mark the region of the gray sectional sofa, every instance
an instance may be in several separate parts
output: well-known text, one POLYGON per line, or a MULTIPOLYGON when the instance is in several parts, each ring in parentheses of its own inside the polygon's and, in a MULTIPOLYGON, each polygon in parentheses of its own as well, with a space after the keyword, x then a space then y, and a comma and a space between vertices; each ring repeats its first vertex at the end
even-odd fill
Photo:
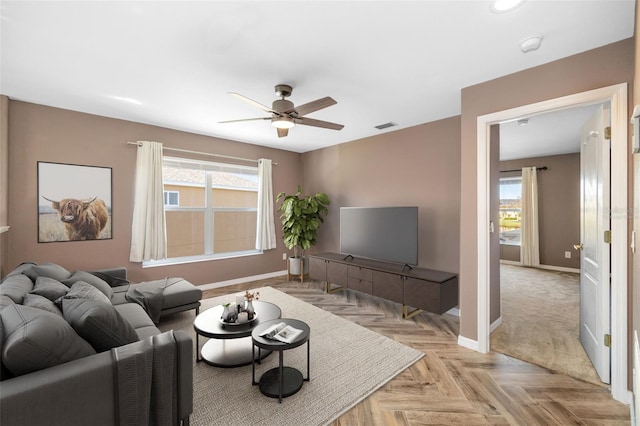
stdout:
POLYGON ((0 284, 0 342, 1 346, 0 385, 0 425, 188 425, 193 403, 193 344, 189 335, 181 331, 160 332, 153 320, 169 313, 199 308, 202 292, 183 279, 168 279, 130 285, 126 280, 126 269, 120 268, 110 270, 70 272, 58 265, 26 263, 19 266, 5 277, 0 284))

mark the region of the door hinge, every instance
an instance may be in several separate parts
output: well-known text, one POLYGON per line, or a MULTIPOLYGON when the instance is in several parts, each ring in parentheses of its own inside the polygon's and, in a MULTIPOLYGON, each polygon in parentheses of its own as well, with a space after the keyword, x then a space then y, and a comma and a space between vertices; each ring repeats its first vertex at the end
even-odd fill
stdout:
POLYGON ((607 230, 605 231, 604 232, 604 242, 607 244, 611 244, 611 240, 612 238, 611 234, 611 230, 607 230))
POLYGON ((604 128, 604 138, 610 140, 611 138, 611 128, 612 127, 608 126, 604 128))
POLYGON ((605 334, 604 337, 604 344, 605 346, 610 348, 612 344, 612 339, 610 334, 605 334))

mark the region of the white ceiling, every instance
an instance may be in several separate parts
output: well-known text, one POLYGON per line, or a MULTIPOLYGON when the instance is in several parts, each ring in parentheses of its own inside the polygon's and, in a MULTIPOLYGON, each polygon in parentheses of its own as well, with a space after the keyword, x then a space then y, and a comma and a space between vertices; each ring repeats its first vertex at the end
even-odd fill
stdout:
POLYGON ((517 120, 500 124, 500 161, 508 160, 574 153, 580 152, 581 128, 601 104, 582 106, 524 117, 527 121, 527 125, 520 125, 517 120))
POLYGON ((0 1, 1 25, 0 92, 15 99, 300 152, 312 150, 460 114, 460 92, 462 88, 633 36, 635 0, 527 1, 511 13, 495 14, 489 11, 489 1, 228 1, 38 2, 24 1, 0 1), (226 94, 235 91, 268 106, 275 99, 274 86, 282 82, 295 87, 289 99, 298 105, 329 95, 339 103, 308 116, 346 125, 339 131, 297 125, 286 138, 278 138, 268 121, 222 124, 218 121, 265 116, 263 112, 226 94), (519 42, 532 35, 545 36, 540 50, 525 54, 520 51, 519 42), (374 126, 392 121, 399 125, 380 132, 374 126))

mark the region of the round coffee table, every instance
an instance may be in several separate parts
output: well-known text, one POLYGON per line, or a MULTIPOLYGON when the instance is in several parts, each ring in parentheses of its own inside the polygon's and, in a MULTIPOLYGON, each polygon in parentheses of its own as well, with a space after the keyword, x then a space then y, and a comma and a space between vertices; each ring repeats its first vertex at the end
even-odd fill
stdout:
MULTIPOLYGON (((254 328, 267 321, 281 317, 281 309, 276 305, 265 301, 253 300, 253 306, 258 316, 254 322, 236 325, 223 325, 220 321, 224 307, 220 305, 210 308, 196 316, 194 323, 194 329, 196 333, 196 351, 199 347, 199 336, 210 338, 203 346, 196 356, 197 361, 203 361, 213 366, 226 368, 243 366, 251 364, 253 360, 251 337, 251 333, 254 328)), ((271 351, 263 351, 260 360, 269 355, 271 351)))
MULTIPOLYGON (((281 404, 282 398, 290 396, 298 392, 302 387, 304 381, 309 381, 310 376, 309 363, 310 348, 309 344, 310 338, 310 327, 304 322, 296 319, 284 318, 261 323, 252 332, 252 345, 259 347, 258 356, 258 360, 265 350, 270 352, 275 351, 279 351, 279 366, 268 371, 263 374, 259 382, 255 382, 255 357, 252 366, 252 385, 258 385, 261 392, 265 395, 274 398, 278 398, 281 404), (302 372, 292 367, 283 367, 283 352, 303 345, 307 342, 307 377, 303 378, 302 372), (281 322, 302 331, 302 333, 289 343, 279 341, 260 336, 270 327, 278 323, 281 322)), ((255 355, 255 348, 251 348, 254 355, 255 355)))

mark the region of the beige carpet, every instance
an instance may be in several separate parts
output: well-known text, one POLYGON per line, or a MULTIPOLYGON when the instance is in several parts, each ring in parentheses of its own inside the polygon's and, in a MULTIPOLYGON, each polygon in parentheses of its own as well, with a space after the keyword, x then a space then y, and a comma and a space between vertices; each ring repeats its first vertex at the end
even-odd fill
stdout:
MULTIPOLYGON (((299 393, 284 399, 281 405, 277 399, 269 398, 261 394, 257 386, 251 386, 251 365, 243 367, 226 369, 212 367, 203 362, 194 363, 194 412, 191 418, 191 425, 323 425, 329 423, 421 358, 423 353, 286 294, 270 287, 259 288, 260 300, 274 303, 282 309, 282 316, 303 320, 310 326, 311 332, 311 381, 305 382, 299 393)), ((174 315, 161 323, 161 330, 180 329, 188 331, 195 337, 193 330, 193 312, 174 315)), ((306 344, 298 348, 284 352, 284 364, 306 372, 306 344)), ((273 354, 256 367, 257 379, 264 372, 278 365, 278 354, 273 354)), ((232 297, 222 296, 203 300, 201 312, 213 306, 236 300, 232 297)), ((201 338, 201 344, 207 339, 201 338)))
POLYGON ((602 384, 579 340, 579 274, 567 273, 508 265, 501 265, 502 324, 491 334, 490 349, 591 383, 602 384))

